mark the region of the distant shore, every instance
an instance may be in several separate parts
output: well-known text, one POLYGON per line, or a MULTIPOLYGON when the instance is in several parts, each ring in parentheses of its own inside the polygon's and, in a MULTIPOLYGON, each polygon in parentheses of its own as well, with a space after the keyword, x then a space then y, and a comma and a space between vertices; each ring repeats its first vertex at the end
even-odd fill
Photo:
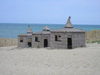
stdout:
MULTIPOLYGON (((86 32, 86 43, 97 43, 95 42, 100 43, 100 30, 93 30, 89 32, 86 32)), ((0 38, 0 47, 13 46, 17 46, 18 41, 16 40, 18 39, 6 38, 0 38)))

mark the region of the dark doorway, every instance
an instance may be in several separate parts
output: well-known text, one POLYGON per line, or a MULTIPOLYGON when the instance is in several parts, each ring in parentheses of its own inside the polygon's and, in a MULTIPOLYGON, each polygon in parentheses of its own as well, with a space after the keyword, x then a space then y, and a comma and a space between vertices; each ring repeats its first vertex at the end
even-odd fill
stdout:
POLYGON ((67 41, 67 45, 68 49, 72 49, 72 38, 68 38, 67 41))
POLYGON ((48 40, 46 39, 44 39, 44 47, 48 47, 48 40))
POLYGON ((28 42, 28 47, 32 47, 32 43, 30 42, 28 42))

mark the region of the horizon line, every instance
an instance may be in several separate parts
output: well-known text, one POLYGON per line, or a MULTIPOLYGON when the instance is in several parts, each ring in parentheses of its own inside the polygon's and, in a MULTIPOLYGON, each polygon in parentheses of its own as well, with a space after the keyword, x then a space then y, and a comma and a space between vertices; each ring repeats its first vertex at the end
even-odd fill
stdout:
MULTIPOLYGON (((58 23, 7 23, 10 24, 43 24, 41 25, 46 24, 50 24, 48 25, 52 24, 56 24, 58 23)), ((72 24, 75 25, 100 25, 100 24, 72 24)), ((0 23, 3 24, 8 24, 6 23, 0 23)), ((58 25, 61 25, 61 24, 60 22, 58 25)), ((65 25, 67 23, 63 24, 62 25, 65 25)))

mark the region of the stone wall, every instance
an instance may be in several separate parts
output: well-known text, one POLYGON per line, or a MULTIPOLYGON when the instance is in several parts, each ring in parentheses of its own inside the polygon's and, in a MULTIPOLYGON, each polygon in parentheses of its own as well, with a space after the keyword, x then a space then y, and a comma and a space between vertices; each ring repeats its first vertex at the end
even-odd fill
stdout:
POLYGON ((37 47, 43 48, 44 46, 44 39, 47 39, 48 41, 48 47, 50 47, 50 34, 34 34, 32 37, 32 47, 39 48, 37 47), (38 37, 38 41, 36 43, 35 38, 36 37, 38 37))
POLYGON ((71 33, 57 32, 52 32, 51 35, 51 48, 69 48, 67 46, 67 42, 68 40, 66 39, 71 38, 72 40, 72 48, 80 47, 84 47, 85 45, 85 33, 81 32, 76 32, 78 33, 75 32, 71 33), (57 35, 59 40, 57 41, 55 41, 55 35, 57 35), (59 38, 59 36, 60 36, 60 37, 59 38))
MULTIPOLYGON (((56 32, 52 32, 50 36, 50 34, 46 35, 48 34, 37 34, 32 36, 32 47, 37 47, 35 48, 40 47, 44 47, 44 39, 48 39, 48 46, 52 48, 67 48, 67 38, 70 37, 72 38, 72 47, 74 48, 79 47, 81 47, 85 46, 85 39, 87 42, 96 41, 100 41, 100 30, 93 30, 95 31, 86 32, 86 36, 84 33, 77 32, 76 34, 76 32, 72 33, 68 33, 56 32), (59 36, 59 41, 55 41, 55 35, 61 36, 60 38, 59 36), (39 40, 38 42, 35 42, 35 36, 37 36, 39 40)), ((16 40, 14 39, 15 40, 7 39, 6 40, 4 39, 2 40, 0 40, 0 46, 8 46, 17 45, 17 39, 16 40)), ((23 43, 21 43, 19 42, 19 47, 27 47, 28 40, 29 41, 30 41, 28 37, 23 37, 23 43)), ((18 40, 19 41, 20 41, 20 39, 18 40)))
POLYGON ((19 37, 18 38, 18 47, 22 47, 23 48, 28 47, 28 42, 32 42, 32 36, 21 36, 19 37), (23 40, 23 42, 20 42, 20 40, 23 40))
POLYGON ((18 47, 22 47, 23 48, 27 46, 27 38, 22 36, 20 37, 18 37, 18 47), (20 42, 20 40, 23 40, 23 42, 20 42))
POLYGON ((32 47, 36 48, 39 47, 37 48, 42 47, 42 43, 40 42, 42 42, 41 35, 37 35, 39 34, 35 35, 32 35, 32 47), (36 43, 35 38, 36 36, 38 39, 38 41, 36 43))
POLYGON ((67 39, 66 39, 66 36, 65 33, 62 33, 62 32, 53 32, 51 33, 51 48, 67 48, 67 42, 66 43, 67 39), (58 41, 55 41, 55 35, 57 35, 58 36, 58 41), (60 36, 60 37, 59 37, 60 36))
POLYGON ((79 33, 81 32, 77 33, 79 32, 72 33, 73 36, 72 37, 72 44, 73 48, 82 47, 86 46, 85 45, 85 33, 83 32, 79 33))

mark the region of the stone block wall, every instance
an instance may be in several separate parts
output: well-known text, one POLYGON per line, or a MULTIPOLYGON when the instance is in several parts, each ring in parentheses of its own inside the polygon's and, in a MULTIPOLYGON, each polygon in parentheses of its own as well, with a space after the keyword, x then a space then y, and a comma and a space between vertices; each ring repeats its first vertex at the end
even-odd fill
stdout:
POLYGON ((66 43, 67 39, 66 39, 66 36, 65 33, 62 33, 62 32, 53 32, 51 33, 51 48, 67 48, 67 42, 66 43), (58 36, 58 41, 55 41, 55 35, 57 35, 58 36), (60 37, 59 37, 60 36, 60 37))
POLYGON ((65 48, 63 49, 68 48, 67 46, 68 42, 67 44, 68 39, 67 41, 68 38, 72 38, 72 48, 83 47, 85 46, 85 33, 83 32, 79 32, 75 33, 77 32, 71 32, 73 33, 69 32, 71 33, 66 32, 68 33, 60 32, 52 32, 51 35, 51 48, 65 48), (55 41, 55 35, 61 36, 60 39, 60 41, 55 41))
POLYGON ((72 44, 73 48, 81 47, 85 47, 85 33, 83 32, 84 33, 80 32, 82 33, 79 32, 77 33, 73 33, 72 40, 72 44))
POLYGON ((55 48, 60 48, 64 49, 69 48, 67 47, 68 45, 67 41, 68 43, 68 38, 71 38, 72 40, 72 48, 80 47, 84 47, 85 45, 85 32, 51 32, 51 34, 34 34, 31 36, 22 36, 18 37, 18 47, 23 47, 21 48, 28 47, 28 42, 31 42, 32 43, 32 47, 35 48, 44 48, 44 39, 47 39, 48 41, 48 47, 55 48), (38 37, 38 41, 35 41, 35 37, 38 37), (57 36, 57 40, 55 40, 55 34, 57 36), (23 40, 23 42, 20 42, 20 40, 23 40))
POLYGON ((48 47, 50 47, 50 34, 33 34, 32 39, 32 47, 39 48, 37 47, 42 48, 44 47, 44 39, 47 39, 48 41, 48 47), (35 38, 36 37, 38 37, 38 41, 36 43, 35 38))
POLYGON ((18 47, 22 47, 23 48, 28 47, 28 42, 32 42, 32 36, 21 36, 19 37, 18 38, 18 47), (20 40, 23 40, 23 42, 20 42, 20 40))

